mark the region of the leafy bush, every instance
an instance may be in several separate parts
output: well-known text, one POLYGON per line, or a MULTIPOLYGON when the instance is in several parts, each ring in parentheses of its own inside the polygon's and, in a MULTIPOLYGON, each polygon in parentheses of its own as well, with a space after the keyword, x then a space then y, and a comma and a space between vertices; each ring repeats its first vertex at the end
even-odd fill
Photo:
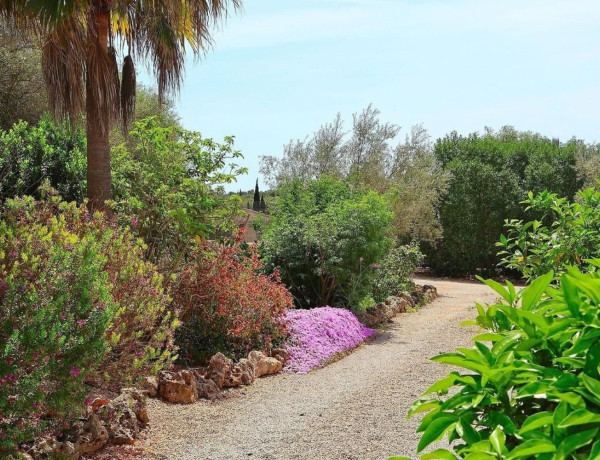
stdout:
POLYGON ((590 188, 578 193, 576 202, 572 202, 546 191, 536 195, 529 193, 528 198, 523 203, 527 205, 526 210, 534 213, 539 219, 525 223, 521 220, 511 220, 506 223, 509 231, 507 236, 501 236, 499 246, 504 249, 499 253, 503 256, 502 264, 508 268, 519 270, 527 279, 533 279, 551 270, 559 277, 569 265, 577 265, 583 270, 589 269, 586 260, 600 257, 600 192, 590 188))
POLYGON ((206 238, 210 236, 215 237, 223 231, 231 231, 235 226, 232 218, 238 211, 239 203, 219 192, 219 184, 229 183, 235 180, 236 175, 246 171, 232 164, 226 169, 227 159, 242 157, 240 153, 233 150, 233 138, 228 136, 222 144, 203 138, 199 133, 187 131, 175 126, 163 127, 155 116, 135 123, 127 144, 122 144, 112 150, 113 179, 116 209, 123 224, 132 224, 136 232, 147 244, 146 257, 159 264, 164 273, 172 271, 180 261, 195 236, 206 238))
MULTIPOLYGON (((535 279, 528 287, 518 292, 508 281, 505 287, 491 280, 485 281, 505 300, 487 308, 477 305, 478 315, 475 323, 488 330, 474 338, 475 346, 433 357, 434 361, 466 369, 467 373, 453 372, 430 387, 423 398, 415 403, 409 415, 428 411, 419 428, 422 435, 418 448, 419 452, 446 434, 450 441, 456 441, 452 448, 458 457, 467 459, 500 458, 578 459, 599 458, 600 454, 600 292, 600 277, 593 273, 583 274, 575 267, 568 267, 561 277, 560 288, 550 286, 554 276, 552 272, 535 279), (450 397, 444 397, 454 387, 450 397)), ((426 458, 457 458, 452 452, 441 449, 426 458)), ((600 260, 590 262, 599 267, 600 260)))
POLYGON ((290 310, 286 312, 285 317, 290 333, 285 345, 290 355, 284 369, 289 372, 306 373, 336 354, 356 347, 376 332, 363 326, 352 313, 344 309, 328 307, 322 307, 309 310, 290 310))
POLYGON ((437 245, 426 247, 428 264, 438 272, 451 275, 472 274, 480 270, 487 272, 496 272, 498 260, 495 245, 502 231, 505 219, 513 218, 524 219, 529 218, 517 204, 527 197, 526 191, 540 192, 546 189, 571 199, 582 184, 575 167, 577 153, 580 149, 580 142, 574 139, 562 144, 537 134, 518 132, 508 126, 496 133, 488 130, 482 135, 474 134, 464 137, 453 133, 437 141, 435 148, 436 157, 446 171, 452 174, 450 186, 439 207, 439 216, 443 231, 442 237, 437 245))
POLYGON ((25 195, 35 195, 43 180, 48 180, 66 201, 82 202, 86 192, 86 170, 85 138, 82 131, 71 127, 67 122, 55 123, 46 117, 41 120, 37 126, 31 126, 24 122, 17 123, 8 131, 0 131, 0 200, 25 195))
POLYGON ((142 249, 129 232, 120 230, 100 214, 90 215, 85 208, 63 202, 47 186, 42 190, 43 200, 38 202, 29 197, 7 200, 0 224, 0 415, 0 449, 10 449, 33 434, 64 427, 65 421, 78 413, 88 390, 83 383, 92 381, 116 387, 168 364, 172 356, 171 319, 166 309, 168 299, 163 291, 162 280, 152 265, 142 260, 142 249))
POLYGON ((379 261, 393 243, 387 236, 393 216, 384 198, 373 191, 364 191, 327 177, 323 177, 304 185, 297 181, 283 187, 270 225, 265 231, 261 248, 269 269, 278 268, 285 284, 289 287, 298 305, 311 308, 331 304, 350 306, 351 294, 364 268, 379 261))
POLYGON ((400 292, 406 290, 410 290, 412 284, 410 277, 416 269, 423 261, 424 257, 418 246, 414 245, 399 246, 391 249, 382 260, 378 269, 373 285, 374 299, 379 302, 392 295, 396 295, 400 292))
POLYGON ((282 157, 264 156, 260 158, 260 171, 266 181, 273 189, 297 179, 305 184, 325 175, 349 181, 375 190, 385 195, 395 215, 392 229, 395 237, 405 240, 414 239, 432 241, 439 237, 440 227, 435 213, 441 197, 447 188, 449 174, 442 170, 434 155, 428 132, 420 125, 413 126, 403 142, 395 143, 401 127, 381 120, 379 110, 370 105, 361 111, 353 114, 352 130, 347 132, 340 114, 330 123, 322 125, 312 137, 291 141, 284 147, 282 157))
POLYGON ((235 358, 244 357, 251 349, 267 349, 280 343, 286 335, 285 323, 281 323, 281 316, 286 309, 292 307, 292 299, 288 291, 281 283, 277 271, 268 276, 258 273, 262 266, 255 248, 251 246, 246 254, 241 250, 238 239, 234 244, 228 245, 199 241, 173 290, 175 303, 181 310, 182 325, 177 334, 183 357, 195 363, 205 363, 215 352, 222 352, 235 358))

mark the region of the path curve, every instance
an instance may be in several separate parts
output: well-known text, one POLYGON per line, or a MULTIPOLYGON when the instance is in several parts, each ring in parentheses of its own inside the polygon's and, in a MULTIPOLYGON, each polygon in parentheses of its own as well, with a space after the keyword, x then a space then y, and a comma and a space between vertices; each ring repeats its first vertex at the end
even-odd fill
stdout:
POLYGON ((235 397, 215 402, 201 401, 192 405, 169 405, 156 400, 149 401, 151 429, 142 445, 149 452, 165 455, 169 459, 327 459, 386 459, 394 454, 414 457, 419 437, 415 432, 418 420, 406 420, 406 414, 413 401, 436 380, 446 375, 449 368, 429 361, 430 357, 458 346, 468 346, 476 329, 459 326, 460 322, 475 317, 474 302, 491 303, 495 298, 493 291, 480 283, 434 279, 416 279, 419 284, 433 284, 438 288, 439 298, 417 312, 398 316, 390 326, 370 343, 362 346, 346 358, 306 375, 281 374, 257 380, 252 386, 236 392, 235 397))

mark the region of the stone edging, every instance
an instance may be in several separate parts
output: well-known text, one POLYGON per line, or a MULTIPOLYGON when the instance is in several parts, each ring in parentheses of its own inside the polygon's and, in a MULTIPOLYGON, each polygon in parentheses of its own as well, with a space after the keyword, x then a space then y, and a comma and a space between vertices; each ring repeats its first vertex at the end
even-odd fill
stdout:
POLYGON ((262 376, 274 374, 280 372, 290 354, 283 348, 272 349, 270 357, 259 351, 251 351, 247 358, 240 359, 237 364, 219 352, 211 358, 207 368, 193 368, 182 370, 178 372, 166 371, 161 371, 156 379, 147 377, 145 388, 149 396, 157 396, 166 402, 181 404, 191 404, 201 398, 206 399, 215 399, 224 389, 253 384, 254 380, 262 376))
POLYGON ((407 312, 408 308, 413 308, 422 306, 429 303, 437 297, 437 289, 431 285, 416 285, 411 293, 404 291, 397 296, 391 296, 380 303, 363 311, 356 312, 355 314, 360 321, 366 326, 370 328, 377 328, 391 321, 397 314, 407 312))

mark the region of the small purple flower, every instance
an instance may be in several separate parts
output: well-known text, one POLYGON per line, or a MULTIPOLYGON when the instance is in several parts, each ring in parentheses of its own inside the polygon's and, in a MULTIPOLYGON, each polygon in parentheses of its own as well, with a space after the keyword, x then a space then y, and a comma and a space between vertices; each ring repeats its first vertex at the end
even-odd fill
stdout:
POLYGON ((81 327, 85 326, 87 322, 87 320, 85 319, 78 319, 77 321, 77 325, 81 327))
POLYGON ((70 371, 70 375, 74 378, 78 377, 81 371, 81 369, 75 366, 72 366, 70 371))
POLYGON ((131 224, 133 228, 137 228, 138 224, 138 220, 136 216, 134 216, 132 220, 132 223, 131 224))

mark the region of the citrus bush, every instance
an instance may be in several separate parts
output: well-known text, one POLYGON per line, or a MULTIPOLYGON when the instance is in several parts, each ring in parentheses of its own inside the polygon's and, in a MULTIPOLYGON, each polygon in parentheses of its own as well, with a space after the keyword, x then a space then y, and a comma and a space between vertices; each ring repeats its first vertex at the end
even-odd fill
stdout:
POLYGON ((600 257, 600 221, 598 217, 600 210, 600 192, 590 188, 578 193, 574 202, 545 191, 535 195, 529 192, 528 199, 523 202, 526 206, 526 210, 538 216, 537 220, 525 222, 521 220, 512 220, 505 222, 508 229, 508 236, 501 236, 498 246, 502 248, 500 254, 503 258, 501 263, 508 268, 518 270, 524 277, 531 279, 553 270, 558 278, 569 265, 577 265, 584 271, 590 268, 587 260, 600 257))
POLYGON ((286 335, 285 322, 280 321, 284 311, 292 306, 292 297, 280 280, 278 272, 268 275, 259 273, 262 266, 254 246, 249 247, 246 253, 240 246, 239 236, 233 244, 220 244, 199 240, 197 245, 173 289, 174 302, 180 310, 181 327, 176 331, 182 358, 195 363, 205 363, 214 353, 221 352, 235 358, 244 357, 252 349, 264 350, 281 343, 286 335))
POLYGON ((66 421, 79 414, 89 388, 84 383, 95 383, 117 388, 170 363, 173 353, 172 327, 176 325, 167 308, 169 300, 162 288, 162 279, 153 266, 142 259, 143 249, 127 231, 120 230, 114 222, 99 214, 90 215, 84 206, 64 203, 49 187, 43 187, 40 202, 28 197, 6 201, 0 225, 0 449, 10 449, 33 434, 62 429, 66 421))
MULTIPOLYGON (((427 411, 418 430, 423 433, 418 448, 419 452, 445 435, 453 444, 453 451, 440 449, 422 458, 456 459, 505 459, 528 458, 549 459, 577 459, 600 458, 600 277, 594 273, 583 274, 577 268, 568 267, 560 279, 560 288, 552 285, 554 274, 550 272, 536 279, 526 288, 518 292, 508 281, 505 287, 491 280, 486 281, 504 300, 487 308, 477 305, 478 315, 474 323, 488 330, 474 338, 474 346, 433 357, 434 361, 462 368, 463 372, 456 371, 431 386, 413 406, 409 415, 427 411)), ((599 260, 589 262, 599 267, 599 260)))

